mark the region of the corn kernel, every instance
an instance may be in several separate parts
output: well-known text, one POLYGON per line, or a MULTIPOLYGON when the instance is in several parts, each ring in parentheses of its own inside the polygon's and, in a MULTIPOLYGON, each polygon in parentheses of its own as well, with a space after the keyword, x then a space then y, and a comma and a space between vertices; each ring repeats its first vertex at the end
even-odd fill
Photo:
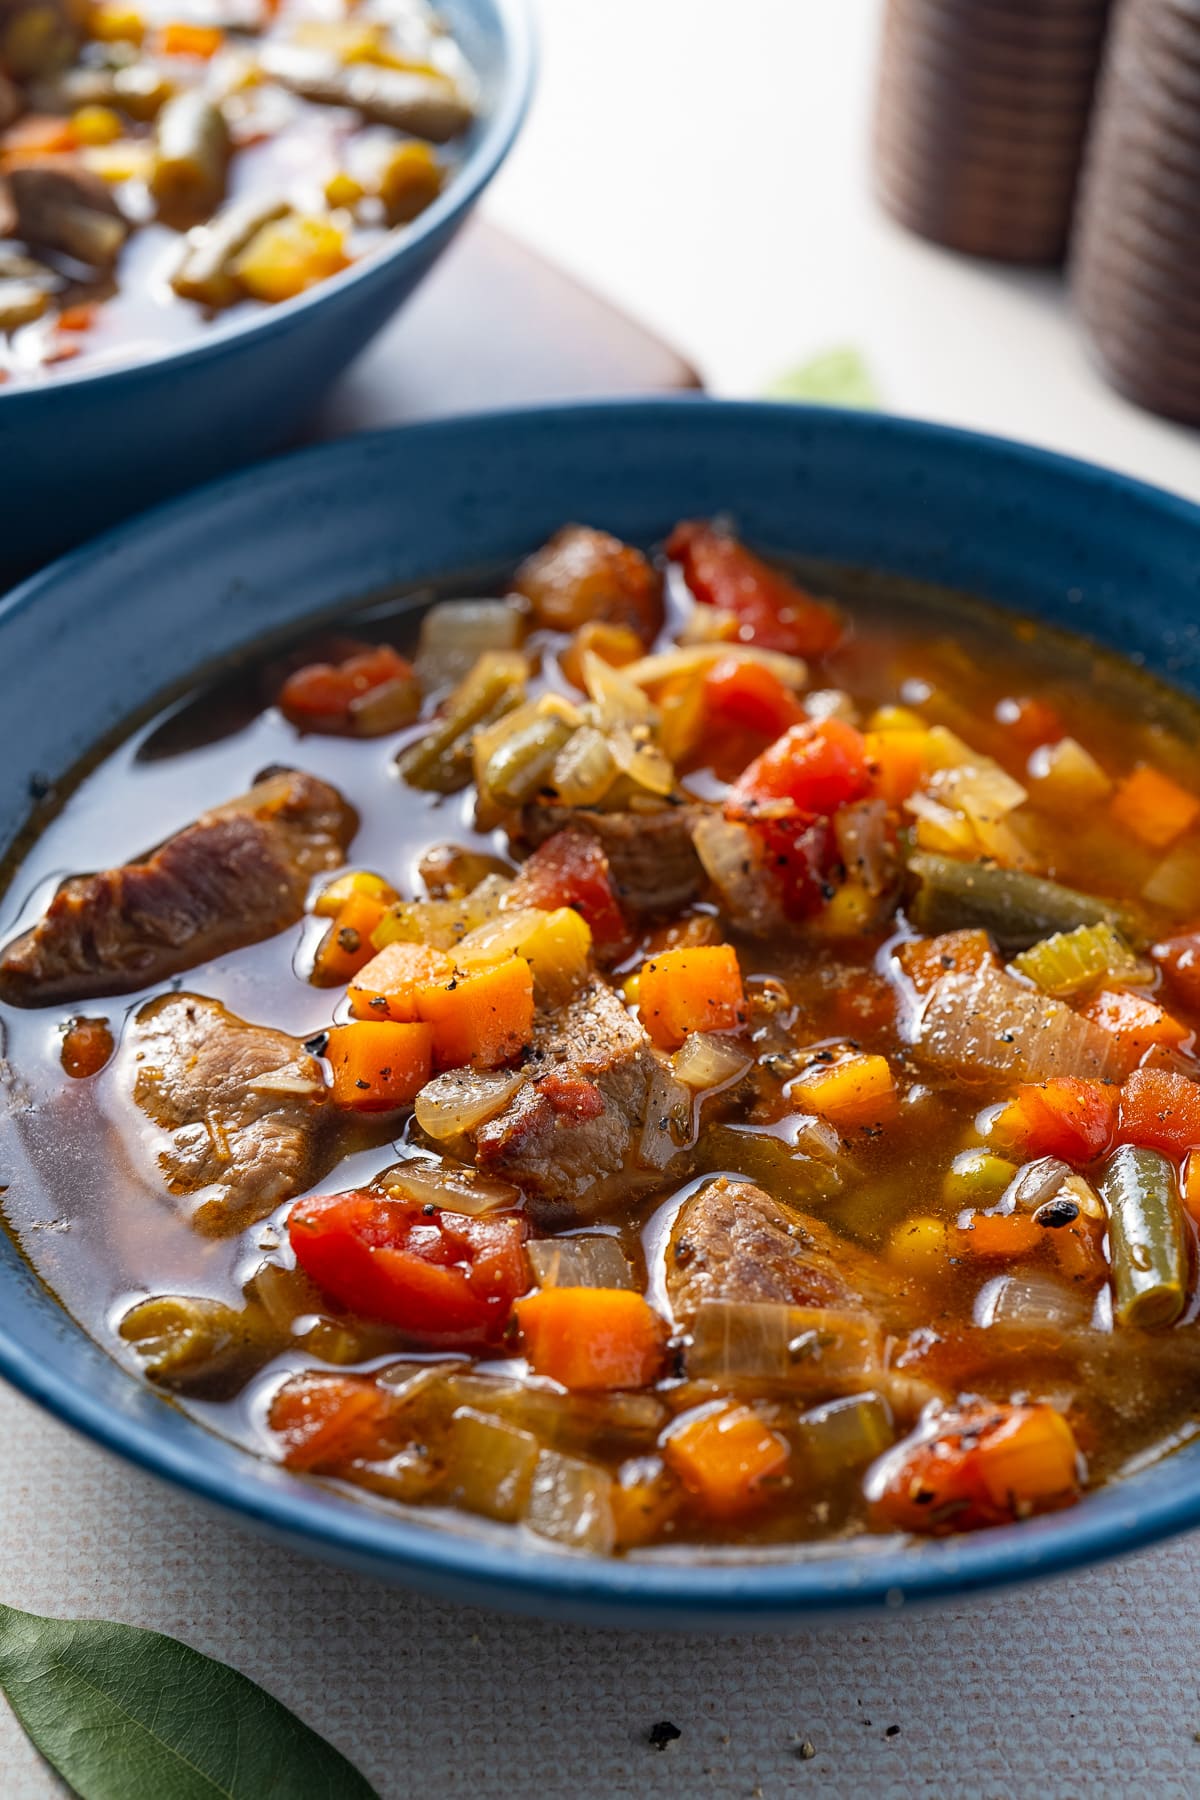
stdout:
POLYGON ((389 155, 380 173, 379 192, 389 223, 397 224, 410 222, 429 206, 441 190, 444 175, 429 144, 413 140, 399 144, 389 155))
POLYGON ((233 271, 251 297, 272 303, 290 299, 348 266, 344 234, 329 218, 292 215, 265 225, 235 260, 233 271))
POLYGON ((947 1236, 945 1223, 939 1219, 927 1216, 912 1216, 902 1221, 891 1233, 887 1248, 888 1261, 906 1272, 925 1279, 935 1277, 943 1271, 947 1256, 947 1236))
POLYGON ((328 205, 333 209, 352 208, 364 197, 365 190, 360 182, 346 171, 337 171, 325 182, 324 193, 328 205))
POLYGON ((102 105, 84 105, 74 113, 71 123, 79 144, 86 146, 100 146, 110 144, 123 136, 123 125, 119 116, 112 108, 102 105))

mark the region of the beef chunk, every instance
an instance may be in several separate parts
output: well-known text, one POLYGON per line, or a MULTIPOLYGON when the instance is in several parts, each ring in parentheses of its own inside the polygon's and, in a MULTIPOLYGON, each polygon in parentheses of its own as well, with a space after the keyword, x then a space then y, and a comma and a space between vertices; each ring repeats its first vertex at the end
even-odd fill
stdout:
POLYGON ((136 990, 287 928, 302 916, 310 876, 341 864, 358 822, 353 810, 331 785, 301 772, 274 771, 262 776, 248 794, 206 813, 141 860, 97 874, 70 878, 59 888, 41 920, 0 954, 0 998, 16 1006, 38 1006, 136 990))
POLYGON ((9 171, 8 185, 19 238, 39 248, 61 252, 92 268, 111 270, 130 229, 105 181, 69 157, 48 156, 21 164, 9 171))
POLYGON ((329 1170, 337 1156, 335 1114, 319 1063, 290 1034, 241 1020, 216 1001, 183 992, 147 1002, 136 1015, 124 1055, 132 1062, 132 1092, 135 1103, 168 1137, 157 1153, 158 1165, 173 1195, 201 1197, 192 1221, 208 1235, 239 1229, 267 1215, 282 1201, 303 1191, 329 1170))
POLYGON ((638 1155, 653 1082, 659 1070, 645 1033, 605 982, 596 979, 556 1016, 538 1021, 527 1067, 529 1078, 504 1111, 479 1129, 474 1143, 479 1170, 508 1180, 523 1190, 531 1216, 547 1230, 584 1222, 618 1206, 622 1200, 663 1181, 663 1172, 642 1165, 638 1155))
POLYGON ((523 809, 522 834, 535 848, 568 825, 585 830, 598 839, 606 853, 618 897, 629 911, 642 916, 675 913, 698 897, 705 878, 693 841, 693 831, 704 809, 686 803, 650 811, 603 811, 538 802, 523 809))
POLYGON ((868 1312, 888 1323, 908 1314, 899 1279, 878 1260, 813 1217, 779 1203, 754 1184, 719 1178, 685 1203, 676 1222, 666 1254, 666 1289, 675 1318, 685 1324, 703 1301, 772 1302, 808 1308, 868 1312))
POLYGON ((530 601, 537 625, 568 633, 593 620, 628 627, 648 644, 662 624, 662 576, 639 551, 606 532, 578 525, 567 525, 521 565, 514 578, 514 590, 530 601))

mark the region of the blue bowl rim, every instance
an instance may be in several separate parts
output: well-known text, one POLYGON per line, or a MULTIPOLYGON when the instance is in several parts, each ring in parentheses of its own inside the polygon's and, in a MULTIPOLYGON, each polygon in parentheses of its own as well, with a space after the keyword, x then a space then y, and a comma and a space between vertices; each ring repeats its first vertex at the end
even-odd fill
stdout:
MULTIPOLYGON (((263 1481, 251 1452, 232 1469, 208 1464, 199 1449, 208 1433, 196 1424, 196 1446, 169 1444, 147 1423, 114 1410, 36 1360, 0 1319, 0 1377, 94 1442, 197 1498, 303 1547, 378 1575, 462 1599, 550 1616, 564 1613, 611 1625, 780 1629, 826 1615, 917 1603, 1062 1574, 1145 1546, 1200 1524, 1200 1483, 1141 1497, 1136 1518, 1121 1520, 1084 1506, 1027 1524, 921 1546, 943 1554, 922 1555, 900 1543, 857 1555, 855 1549, 779 1561, 671 1563, 579 1557, 507 1541, 498 1544, 357 1504, 323 1509, 321 1492, 298 1480, 284 1488, 263 1481)), ((155 507, 62 557, 0 600, 0 621, 36 603, 41 592, 187 514, 217 506, 228 493, 274 486, 295 470, 379 452, 389 443, 502 437, 522 421, 580 425, 591 419, 630 424, 689 411, 721 412, 746 423, 799 414, 816 426, 961 448, 1001 469, 1006 465, 1064 477, 1101 499, 1117 493, 1168 515, 1200 535, 1200 504, 1115 470, 1006 438, 904 416, 685 394, 666 397, 573 401, 463 415, 353 436, 279 456, 155 507)))
POLYGON ((195 340, 128 363, 116 362, 97 369, 64 369, 47 382, 18 383, 0 391, 0 407, 51 405, 54 396, 94 384, 121 380, 131 384, 217 356, 231 341, 264 336, 289 327, 296 318, 352 286, 382 282, 394 264, 416 254, 428 239, 453 229, 470 209, 504 162, 528 112, 537 70, 537 43, 532 0, 486 0, 499 26, 504 53, 501 88, 495 105, 485 116, 481 136, 437 199, 389 243, 296 297, 247 318, 209 324, 195 340))

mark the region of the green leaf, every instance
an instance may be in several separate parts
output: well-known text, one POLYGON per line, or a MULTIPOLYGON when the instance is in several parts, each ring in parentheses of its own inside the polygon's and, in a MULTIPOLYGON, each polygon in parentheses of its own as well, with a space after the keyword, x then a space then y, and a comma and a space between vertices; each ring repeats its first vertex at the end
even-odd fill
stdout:
POLYGON ((0 1605, 0 1685, 33 1743, 83 1800, 379 1800, 373 1788, 336 1750, 263 1689, 238 1672, 168 1636, 127 1625, 95 1620, 54 1620, 0 1605))
POLYGON ((784 401, 803 401, 868 409, 880 406, 880 395, 872 373, 860 353, 852 347, 831 348, 778 378, 766 388, 764 397, 784 401))

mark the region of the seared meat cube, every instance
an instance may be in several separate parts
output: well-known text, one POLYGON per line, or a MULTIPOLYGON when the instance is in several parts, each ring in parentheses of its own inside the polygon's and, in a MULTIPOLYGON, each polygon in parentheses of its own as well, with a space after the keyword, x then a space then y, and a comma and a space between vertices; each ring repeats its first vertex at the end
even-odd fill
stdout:
POLYGON ((515 591, 530 601, 537 625, 568 633, 591 621, 628 626, 648 645, 662 624, 662 581, 659 573, 641 552, 604 531, 568 524, 520 566, 513 581, 515 591))
POLYGON ((653 1084, 660 1070, 643 1030, 604 981, 593 980, 561 1013, 539 1022, 527 1064, 529 1079, 502 1113, 481 1127, 474 1138, 479 1170, 512 1182, 524 1192, 531 1215, 545 1229, 580 1223, 617 1208, 622 1200, 664 1181, 662 1170, 643 1166, 638 1157, 653 1084))
POLYGON ((205 1195, 192 1220, 206 1234, 242 1229, 318 1180, 336 1161, 335 1116, 320 1064, 290 1034, 241 1020, 216 1001, 187 993, 162 996, 139 1009, 124 1054, 132 1061, 132 1099, 169 1137, 155 1158, 171 1192, 179 1196, 205 1195))
POLYGON ((908 1312, 895 1272, 812 1216, 779 1203, 754 1184, 719 1178, 688 1200, 678 1214, 666 1255, 666 1286, 672 1310, 679 1323, 687 1323, 704 1301, 771 1303, 836 1311, 864 1311, 899 1327, 908 1312))
POLYGON ((285 929, 302 917, 310 876, 342 864, 358 818, 334 787, 314 777, 290 770, 264 774, 248 794, 205 813, 141 860, 113 869, 64 881, 38 924, 10 943, 0 957, 0 998, 16 1006, 38 1006, 136 990, 285 929))
POLYGON ((604 811, 539 802, 526 807, 522 815, 522 834, 534 848, 568 826, 585 830, 598 839, 606 853, 617 894, 628 911, 640 915, 663 915, 677 912, 698 897, 704 883, 704 873, 693 842, 693 831, 704 809, 696 805, 683 804, 650 811, 604 811))
POLYGON ((38 248, 61 252, 94 269, 111 270, 131 228, 121 212, 105 181, 67 156, 49 156, 13 167, 7 177, 18 237, 38 248))

